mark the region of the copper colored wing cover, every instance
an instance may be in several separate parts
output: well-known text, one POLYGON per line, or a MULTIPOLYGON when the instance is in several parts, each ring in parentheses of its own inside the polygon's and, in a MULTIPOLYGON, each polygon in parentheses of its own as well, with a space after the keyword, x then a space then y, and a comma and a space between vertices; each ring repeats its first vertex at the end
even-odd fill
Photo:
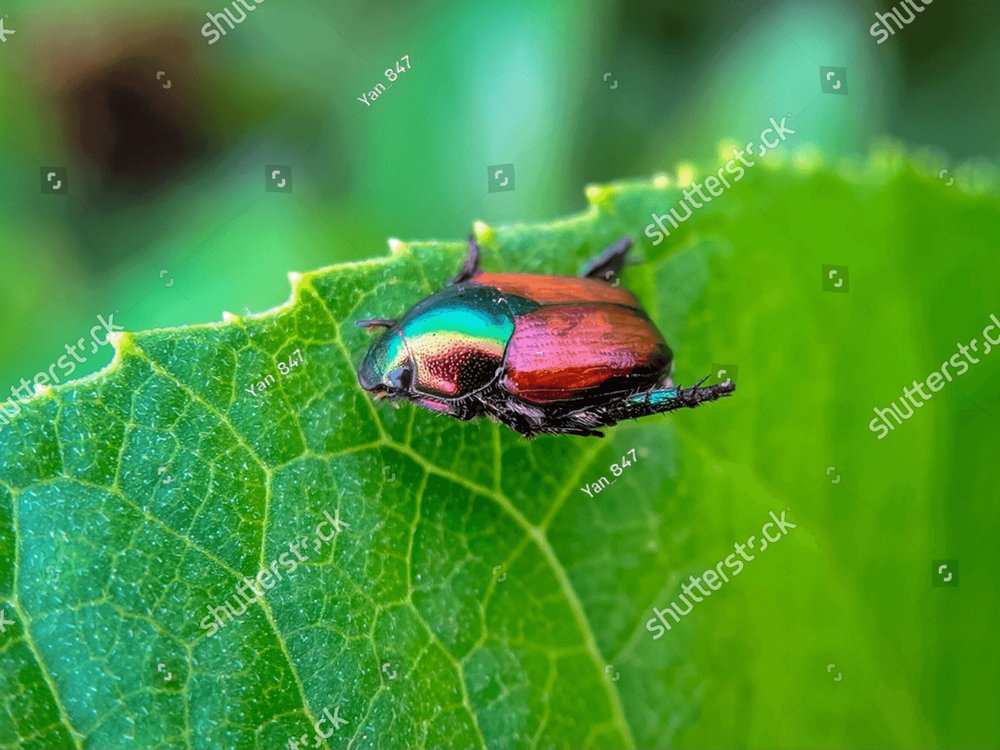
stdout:
POLYGON ((504 385, 512 393, 527 401, 539 403, 593 399, 603 393, 637 390, 655 385, 670 366, 671 353, 665 341, 653 324, 641 313, 614 305, 553 305, 516 317, 514 333, 507 347, 504 385))
POLYGON ((507 273, 481 273, 473 278, 470 283, 476 285, 491 286, 504 294, 516 295, 543 305, 548 304, 583 303, 611 303, 639 309, 639 304, 635 297, 626 289, 612 286, 606 282, 587 278, 507 273))

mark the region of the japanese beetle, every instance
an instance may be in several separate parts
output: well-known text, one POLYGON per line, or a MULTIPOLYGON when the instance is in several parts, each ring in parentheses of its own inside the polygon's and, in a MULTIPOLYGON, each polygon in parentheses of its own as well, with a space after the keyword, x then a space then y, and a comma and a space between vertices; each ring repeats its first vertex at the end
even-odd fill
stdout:
POLYGON ((486 415, 529 438, 541 433, 604 436, 596 429, 619 421, 690 407, 731 394, 736 386, 729 380, 710 386, 675 387, 671 382, 672 352, 633 294, 615 283, 632 242, 624 237, 588 263, 581 277, 480 272, 479 249, 474 237, 470 237, 468 256, 459 274, 443 289, 417 303, 400 319, 357 320, 358 327, 387 329, 372 345, 358 369, 359 384, 376 398, 406 399, 422 407, 466 421, 486 415))

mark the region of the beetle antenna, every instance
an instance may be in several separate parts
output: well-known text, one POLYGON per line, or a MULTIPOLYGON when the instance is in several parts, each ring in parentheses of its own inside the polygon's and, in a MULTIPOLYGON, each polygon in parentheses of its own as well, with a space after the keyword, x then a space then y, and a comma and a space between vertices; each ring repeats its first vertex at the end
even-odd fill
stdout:
POLYGON ((365 329, 380 327, 390 328, 396 325, 397 320, 387 319, 367 319, 355 321, 357 326, 365 329))

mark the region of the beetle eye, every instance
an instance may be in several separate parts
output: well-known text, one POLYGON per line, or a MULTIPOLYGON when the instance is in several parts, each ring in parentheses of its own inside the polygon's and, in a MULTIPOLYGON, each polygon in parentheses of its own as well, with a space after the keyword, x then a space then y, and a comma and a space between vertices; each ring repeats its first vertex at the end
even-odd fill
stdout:
POLYGON ((389 384, 396 390, 408 390, 412 381, 412 370, 408 367, 401 366, 393 369, 386 376, 389 384))

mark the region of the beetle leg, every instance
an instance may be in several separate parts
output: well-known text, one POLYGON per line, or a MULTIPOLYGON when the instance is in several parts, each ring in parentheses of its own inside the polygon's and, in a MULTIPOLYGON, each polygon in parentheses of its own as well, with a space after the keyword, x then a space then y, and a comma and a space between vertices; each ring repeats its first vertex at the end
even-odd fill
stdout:
POLYGON ((563 434, 583 436, 604 437, 603 433, 593 428, 614 424, 614 420, 609 422, 601 406, 565 414, 547 419, 541 428, 541 432, 552 434, 563 434))
POLYGON ((477 394, 476 398, 482 409, 493 421, 503 424, 530 440, 542 432, 546 421, 545 411, 535 406, 528 404, 513 396, 500 386, 493 386, 477 394))
POLYGON ((656 388, 635 395, 620 402, 604 407, 606 415, 615 422, 625 419, 633 419, 654 414, 667 412, 682 408, 694 408, 705 402, 713 401, 731 394, 735 391, 735 384, 729 380, 711 386, 700 386, 706 377, 691 387, 656 388))
POLYGON ((482 410, 478 404, 468 399, 461 401, 445 402, 427 398, 418 398, 412 399, 414 403, 426 409, 447 415, 463 421, 471 420, 483 414, 482 410))
POLYGON ((396 325, 397 321, 392 319, 367 319, 365 320, 360 320, 356 321, 356 326, 363 328, 370 328, 381 327, 390 328, 396 325))
POLYGON ((623 238, 609 246, 597 256, 593 258, 587 263, 582 272, 582 277, 611 281, 618 276, 624 266, 626 255, 633 244, 630 237, 623 238))
POLYGON ((550 434, 573 435, 587 437, 595 437, 604 438, 604 433, 599 431, 587 428, 568 425, 553 425, 542 430, 550 434))
POLYGON ((480 272, 480 250, 474 235, 470 235, 468 242, 468 255, 458 275, 451 280, 450 284, 454 285, 469 280, 480 272))
POLYGON ((593 428, 615 423, 609 422, 600 408, 586 409, 568 413, 548 414, 543 410, 525 403, 508 395, 500 401, 504 408, 491 410, 494 419, 507 425, 527 438, 532 439, 540 434, 558 434, 603 437, 602 433, 593 428))
POLYGON ((529 421, 522 419, 518 419, 515 412, 511 411, 496 415, 497 419, 529 439, 533 438, 540 434, 568 435, 604 437, 603 433, 593 428, 615 423, 614 421, 608 422, 600 407, 556 416, 547 416, 535 421, 529 421))
POLYGON ((597 406, 547 419, 537 432, 601 437, 604 435, 593 428, 613 425, 625 419, 633 419, 683 408, 693 408, 705 402, 716 400, 732 393, 736 386, 730 381, 706 387, 699 386, 703 379, 690 388, 655 386, 648 391, 640 393, 613 403, 597 406))

